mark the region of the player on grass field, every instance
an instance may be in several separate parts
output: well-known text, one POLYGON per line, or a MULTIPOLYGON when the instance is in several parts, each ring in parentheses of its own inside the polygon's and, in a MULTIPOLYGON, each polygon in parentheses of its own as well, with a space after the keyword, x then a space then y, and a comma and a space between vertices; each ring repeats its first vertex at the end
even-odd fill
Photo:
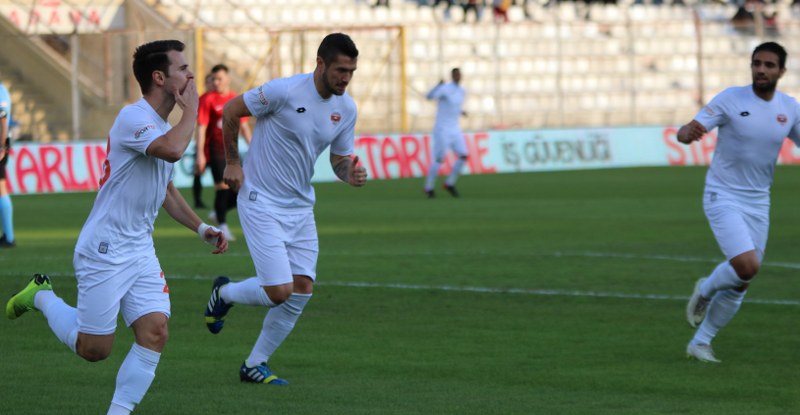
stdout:
POLYGON ((219 230, 203 223, 172 184, 174 163, 180 159, 190 142, 197 115, 198 96, 193 77, 182 53, 185 44, 175 40, 161 40, 139 46, 133 56, 133 71, 144 97, 121 110, 109 132, 107 160, 94 205, 79 235, 73 261, 78 288, 77 307, 73 308, 53 293, 49 277, 37 273, 28 285, 9 300, 6 307, 7 318, 15 319, 32 309, 41 310, 55 335, 74 352, 90 362, 102 361, 111 353, 118 313, 121 311, 126 324, 133 329, 135 341, 118 371, 115 391, 108 414, 128 414, 140 402, 154 379, 156 367, 168 336, 167 325, 170 314, 169 293, 163 271, 155 254, 152 236, 154 222, 161 206, 176 221, 199 234, 202 239, 216 246, 212 253, 223 253, 228 244, 219 230), (183 110, 179 122, 173 127, 166 121, 176 104, 183 110))
POLYGON ((432 158, 424 185, 424 191, 428 198, 435 198, 434 189, 439 170, 448 150, 452 150, 458 157, 453 166, 450 174, 443 184, 443 188, 454 197, 460 197, 455 185, 461 171, 467 160, 468 154, 466 143, 459 122, 460 117, 467 114, 463 109, 465 97, 465 89, 460 85, 461 77, 460 68, 453 68, 451 72, 452 82, 445 83, 442 79, 426 96, 427 100, 437 100, 437 112, 433 131, 432 158))
MULTIPOLYGON (((234 238, 226 222, 226 214, 228 210, 236 207, 236 193, 229 189, 223 181, 223 174, 225 166, 225 153, 222 134, 222 111, 225 103, 234 98, 236 94, 230 90, 230 77, 228 67, 223 64, 216 64, 211 71, 211 77, 212 89, 201 96, 199 102, 196 136, 197 149, 196 166, 196 173, 202 174, 206 167, 210 167, 214 183, 215 192, 214 209, 210 218, 216 220, 227 241, 233 241, 234 238)), ((244 138, 249 143, 251 139, 251 132, 248 124, 242 119, 241 131, 244 138)))
POLYGON ((277 384, 289 383, 272 374, 266 363, 291 331, 312 294, 318 254, 318 239, 313 211, 315 195, 311 182, 316 160, 325 149, 330 147, 330 163, 338 178, 356 187, 365 185, 367 178, 366 170, 350 157, 354 149, 354 129, 357 114, 354 101, 345 91, 357 66, 358 49, 348 35, 340 33, 327 35, 320 44, 314 72, 272 80, 235 98, 227 103, 223 112, 223 129, 227 162, 224 177, 231 189, 239 192, 238 207, 245 238, 258 275, 239 282, 230 282, 226 276, 215 279, 205 314, 207 326, 215 334, 222 330, 226 313, 235 303, 268 307, 261 332, 250 354, 242 364, 239 371, 240 380, 247 382, 277 384), (237 141, 240 118, 251 115, 257 117, 251 146, 244 166, 240 163, 237 141))
POLYGON ((800 106, 795 99, 776 90, 777 82, 785 72, 787 53, 778 43, 768 42, 756 47, 751 56, 752 85, 728 88, 715 97, 690 122, 679 129, 677 138, 681 143, 688 144, 701 139, 707 132, 719 126, 717 143, 711 165, 706 176, 703 200, 704 210, 712 231, 726 259, 716 267, 710 275, 697 281, 687 306, 687 320, 692 327, 700 326, 687 346, 687 355, 704 362, 719 363, 711 347, 711 342, 721 328, 727 325, 739 309, 748 287, 759 269, 765 253, 769 224, 770 188, 778 155, 785 138, 789 137, 795 144, 800 144, 800 106))

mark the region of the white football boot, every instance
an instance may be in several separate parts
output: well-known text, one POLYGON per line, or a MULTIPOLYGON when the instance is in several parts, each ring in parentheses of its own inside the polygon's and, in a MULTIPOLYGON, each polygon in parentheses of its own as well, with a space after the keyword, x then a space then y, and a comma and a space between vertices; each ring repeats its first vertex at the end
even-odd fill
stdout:
POLYGON ((705 318, 711 299, 703 297, 700 293, 700 286, 707 278, 699 278, 694 286, 694 290, 687 304, 686 311, 687 321, 691 327, 696 328, 705 318))
POLYGON ((686 350, 687 358, 694 359, 702 362, 709 363, 721 363, 721 360, 717 359, 714 354, 711 346, 704 344, 695 344, 689 343, 686 350))

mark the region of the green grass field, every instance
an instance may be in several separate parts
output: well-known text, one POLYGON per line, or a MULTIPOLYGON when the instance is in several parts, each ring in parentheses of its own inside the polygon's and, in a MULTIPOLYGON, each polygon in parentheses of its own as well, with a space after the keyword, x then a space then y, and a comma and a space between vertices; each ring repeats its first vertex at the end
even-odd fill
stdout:
MULTIPOLYGON (((684 304, 697 278, 710 272, 722 258, 700 207, 705 168, 651 168, 463 177, 459 184, 463 197, 455 201, 442 191, 434 201, 422 198, 421 179, 375 182, 360 190, 336 183, 317 184, 317 219, 321 248, 316 291, 294 331, 269 363, 274 371, 292 383, 287 387, 240 384, 237 371, 258 335, 265 310, 243 306, 233 308, 222 334, 209 335, 201 318, 213 277, 225 274, 237 279, 255 274, 234 212, 230 221, 239 239, 223 257, 209 254, 210 247, 162 213, 154 232, 158 254, 170 285, 173 312, 169 340, 152 387, 135 413, 139 414, 800 414, 800 333, 798 329, 800 253, 800 167, 779 167, 773 189, 772 226, 766 260, 738 316, 715 340, 715 351, 724 364, 714 366, 686 360, 684 349, 693 332, 684 321, 684 304)), ((108 409, 118 367, 133 341, 121 321, 112 357, 101 363, 87 363, 74 355, 52 335, 42 315, 34 311, 17 320, 0 322, 0 414, 102 414, 108 409)), ((93 201, 92 193, 14 197, 18 248, 0 251, 0 296, 9 296, 25 284, 33 271, 51 274, 56 291, 74 306, 76 293, 71 264, 74 242, 93 201)), ((203 196, 210 203, 213 192, 207 188, 203 196)))

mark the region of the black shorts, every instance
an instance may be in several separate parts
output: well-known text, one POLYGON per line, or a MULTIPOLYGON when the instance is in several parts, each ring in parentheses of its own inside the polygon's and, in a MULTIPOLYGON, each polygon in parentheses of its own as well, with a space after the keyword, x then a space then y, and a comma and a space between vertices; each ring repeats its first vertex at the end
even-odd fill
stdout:
POLYGON ((4 155, 0 161, 0 179, 6 179, 6 167, 8 160, 8 156, 10 148, 10 138, 6 138, 4 145, 6 151, 5 151, 4 155))
POLYGON ((210 158, 207 163, 207 166, 210 167, 214 183, 221 183, 223 180, 224 170, 226 166, 226 162, 225 159, 220 159, 210 158))

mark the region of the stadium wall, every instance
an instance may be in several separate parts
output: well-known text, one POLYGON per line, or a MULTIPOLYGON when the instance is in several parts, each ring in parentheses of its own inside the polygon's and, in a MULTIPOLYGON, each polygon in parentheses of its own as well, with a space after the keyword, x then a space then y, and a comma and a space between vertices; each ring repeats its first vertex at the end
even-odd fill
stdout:
MULTIPOLYGON (((527 130, 499 130, 468 132, 465 136, 471 154, 465 174, 484 174, 629 167, 706 165, 710 163, 716 141, 716 130, 703 140, 687 147, 676 142, 677 128, 672 126, 640 127, 527 130)), ((29 194, 96 191, 103 172, 102 165, 106 157, 106 142, 76 142, 52 144, 21 144, 11 149, 7 171, 10 190, 15 194, 29 194)), ((372 180, 382 180, 426 176, 430 158, 430 134, 412 133, 408 134, 360 135, 355 139, 355 152, 367 169, 372 180)), ((190 147, 185 157, 176 164, 174 182, 177 187, 190 187, 193 179, 192 173, 194 148, 190 147)), ((800 164, 800 151, 787 139, 779 154, 778 164, 800 164)), ((318 160, 314 182, 326 182, 336 180, 325 152, 318 160)), ((451 154, 442 167, 440 174, 448 174, 454 160, 451 154)), ((245 164, 247 145, 242 140, 240 144, 245 164)), ((206 186, 213 184, 209 173, 202 177, 206 186)))

